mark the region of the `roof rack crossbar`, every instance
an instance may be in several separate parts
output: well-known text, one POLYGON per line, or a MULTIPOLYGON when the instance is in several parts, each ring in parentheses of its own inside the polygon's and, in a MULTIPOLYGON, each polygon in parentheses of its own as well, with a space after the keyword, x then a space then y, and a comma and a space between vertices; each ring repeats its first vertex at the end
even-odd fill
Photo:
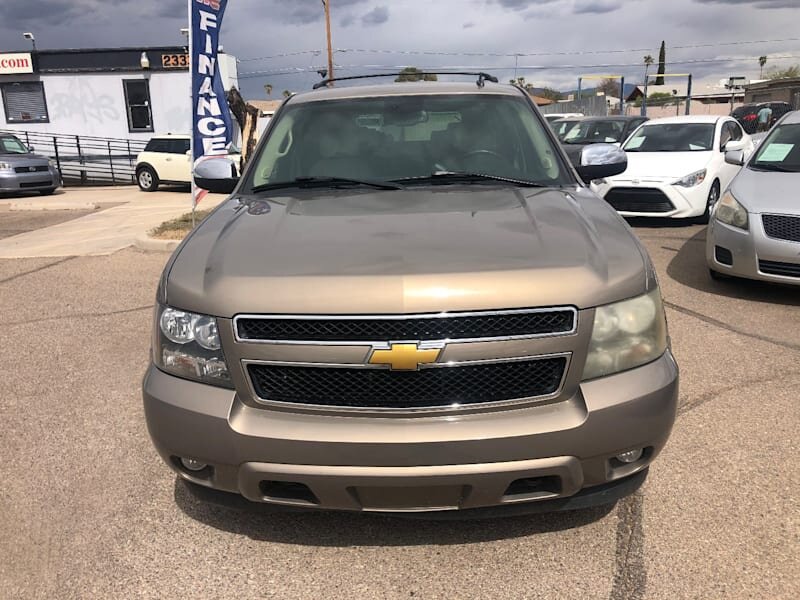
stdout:
MULTIPOLYGON (((417 71, 412 74, 421 76, 428 75, 464 75, 475 76, 479 77, 476 83, 478 87, 483 87, 485 81, 489 81, 493 83, 499 83, 496 76, 483 72, 450 71, 417 71)), ((392 72, 390 73, 383 73, 342 77, 336 78, 326 78, 313 85, 314 90, 327 86, 331 82, 371 78, 396 76, 409 74, 410 73, 392 72)))

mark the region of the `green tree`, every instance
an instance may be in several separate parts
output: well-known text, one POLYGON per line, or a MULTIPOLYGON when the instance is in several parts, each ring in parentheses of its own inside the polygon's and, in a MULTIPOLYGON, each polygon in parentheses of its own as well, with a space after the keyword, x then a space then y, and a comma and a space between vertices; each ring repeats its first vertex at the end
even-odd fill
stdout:
POLYGON ((760 73, 760 79, 763 79, 763 69, 765 65, 767 62, 767 56, 764 55, 759 57, 760 73))
POLYGON ((658 75, 655 82, 655 85, 664 85, 664 78, 666 63, 666 56, 665 41, 662 41, 659 53, 659 58, 658 75))
POLYGON ((282 95, 283 97, 287 98, 292 95, 292 92, 289 90, 283 90, 282 95))
POLYGON ((271 95, 273 87, 271 84, 265 84, 264 86, 265 92, 269 98, 271 95))
POLYGON ((648 54, 643 59, 645 67, 645 72, 644 81, 647 85, 647 81, 649 68, 654 62, 654 60, 652 56, 648 54))
POLYGON ((407 67, 402 70, 394 82, 405 82, 428 81, 437 81, 438 77, 434 74, 425 74, 419 69, 415 67, 407 67))
POLYGON ((510 80, 510 84, 515 85, 522 88, 529 92, 531 92, 534 88, 533 84, 526 81, 524 76, 521 76, 510 80))
POLYGON ((648 106, 666 106, 672 103, 674 98, 673 94, 666 92, 656 92, 649 95, 647 99, 648 106))
POLYGON ((795 65, 782 69, 774 68, 767 72, 766 77, 767 79, 771 80, 789 78, 796 78, 800 77, 800 65, 795 65))

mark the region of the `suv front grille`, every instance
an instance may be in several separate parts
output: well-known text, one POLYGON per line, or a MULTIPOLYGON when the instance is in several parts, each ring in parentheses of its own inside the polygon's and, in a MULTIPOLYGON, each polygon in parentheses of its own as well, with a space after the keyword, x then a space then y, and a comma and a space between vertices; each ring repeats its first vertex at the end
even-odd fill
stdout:
POLYGON ((510 311, 479 313, 448 313, 440 315, 421 315, 390 317, 367 317, 319 318, 237 317, 236 330, 239 340, 246 341, 371 342, 412 340, 416 341, 538 336, 543 335, 560 335, 572 333, 576 326, 576 310, 569 308, 510 311))
POLYGON ((763 214, 762 221, 766 235, 771 238, 796 242, 800 242, 800 216, 785 215, 763 214))
POLYGON ((605 196, 605 200, 616 210, 622 212, 645 213, 664 213, 673 211, 675 207, 669 199, 661 190, 653 188, 623 187, 616 187, 609 190, 605 196))
POLYGON ((427 368, 416 371, 395 371, 373 368, 338 368, 251 364, 247 367, 257 396, 263 400, 308 405, 319 405, 341 407, 391 409, 440 408, 548 396, 559 390, 567 364, 566 356, 482 364, 427 368))

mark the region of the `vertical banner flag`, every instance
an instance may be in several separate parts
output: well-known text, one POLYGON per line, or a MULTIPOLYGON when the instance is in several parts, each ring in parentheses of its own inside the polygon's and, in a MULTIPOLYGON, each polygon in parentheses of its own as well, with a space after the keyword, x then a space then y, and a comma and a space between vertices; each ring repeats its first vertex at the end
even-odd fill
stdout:
MULTIPOLYGON (((227 155, 232 139, 232 122, 219 70, 218 59, 219 33, 227 0, 190 0, 190 17, 191 29, 190 36, 192 99, 192 159, 194 165, 207 156, 227 155)), ((193 208, 207 192, 196 189, 193 184, 193 208)))

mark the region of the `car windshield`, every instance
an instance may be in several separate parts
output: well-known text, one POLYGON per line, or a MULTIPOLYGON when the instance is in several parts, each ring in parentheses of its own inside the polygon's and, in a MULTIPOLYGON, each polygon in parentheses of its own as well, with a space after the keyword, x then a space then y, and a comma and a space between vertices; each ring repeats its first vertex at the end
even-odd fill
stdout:
POLYGON ((559 140, 563 141, 564 137, 570 130, 579 120, 577 119, 570 120, 559 120, 550 124, 559 140))
POLYGON ((0 152, 7 154, 25 154, 29 153, 29 149, 17 138, 13 136, 0 137, 0 152))
POLYGON ((578 144, 585 144, 602 142, 609 143, 620 142, 624 128, 624 122, 617 120, 601 120, 599 121, 585 121, 575 124, 564 136, 563 141, 567 143, 578 144))
POLYGON ((749 167, 761 170, 774 170, 796 172, 800 172, 800 124, 784 124, 776 127, 760 145, 756 155, 749 167))
POLYGON ((623 147, 626 152, 685 152, 708 151, 713 148, 715 125, 711 123, 665 123, 661 124, 648 124, 639 128, 623 147))
MULTIPOLYGON (((377 182, 393 181, 421 185, 438 173, 475 173, 547 185, 564 185, 572 182, 543 126, 524 98, 497 94, 430 94, 339 100, 313 100, 287 104, 271 125, 269 138, 254 158, 255 165, 243 189, 275 187, 307 178, 333 178, 377 182)), ((436 182, 454 184, 465 180, 439 177, 436 182)))

